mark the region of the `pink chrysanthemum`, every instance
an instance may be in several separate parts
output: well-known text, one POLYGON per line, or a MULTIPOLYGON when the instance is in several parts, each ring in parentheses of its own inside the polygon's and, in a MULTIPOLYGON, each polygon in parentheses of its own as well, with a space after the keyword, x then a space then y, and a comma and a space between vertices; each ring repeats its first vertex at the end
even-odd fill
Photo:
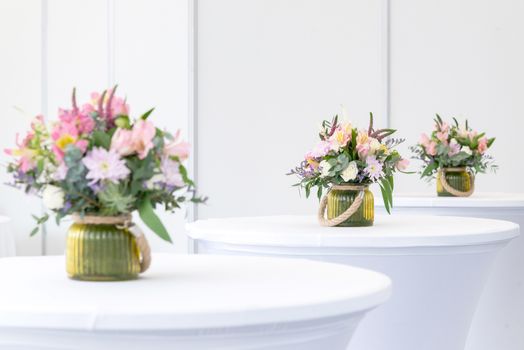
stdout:
POLYGON ((109 151, 99 147, 94 147, 86 156, 82 161, 89 171, 86 178, 91 180, 89 184, 93 184, 100 180, 107 180, 116 183, 120 180, 125 178, 130 174, 130 170, 126 167, 125 162, 120 156, 119 154, 113 151, 109 151))

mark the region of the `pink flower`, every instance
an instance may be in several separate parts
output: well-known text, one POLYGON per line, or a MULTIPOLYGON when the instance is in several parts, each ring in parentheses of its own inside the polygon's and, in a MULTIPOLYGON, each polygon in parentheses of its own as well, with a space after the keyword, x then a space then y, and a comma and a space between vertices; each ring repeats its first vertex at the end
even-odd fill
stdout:
POLYGON ((449 138, 449 133, 447 131, 443 131, 441 132, 437 132, 436 135, 437 139, 441 141, 442 143, 447 144, 448 136, 449 138))
POLYGON ((31 123, 31 129, 37 132, 41 132, 46 131, 46 125, 45 127, 44 117, 41 115, 39 115, 35 117, 31 123))
POLYGON ((70 110, 59 109, 59 120, 63 123, 67 124, 72 125, 77 129, 78 133, 83 134, 90 134, 93 130, 95 126, 95 121, 89 115, 80 113, 78 111, 70 110))
POLYGON ((82 161, 89 171, 86 178, 91 180, 90 184, 93 184, 100 180, 107 180, 116 183, 120 180, 125 179, 130 174, 130 170, 126 167, 125 162, 118 153, 112 151, 108 151, 100 147, 95 147, 84 157, 82 161))
POLYGON ((141 119, 135 123, 132 130, 132 134, 133 148, 137 152, 140 159, 144 159, 152 148, 154 147, 153 140, 156 133, 156 129, 152 123, 141 119))
POLYGON ((447 155, 451 157, 459 153, 461 148, 460 143, 459 145, 455 139, 452 139, 449 144, 449 147, 450 149, 447 155))
POLYGON ((431 140, 430 139, 424 132, 420 137, 420 143, 424 148, 427 154, 432 156, 436 155, 437 151, 436 150, 437 145, 435 141, 431 140))
POLYGON ((480 154, 484 154, 485 152, 488 148, 488 139, 485 137, 483 137, 478 140, 478 147, 477 149, 480 154))
POLYGON ((112 152, 113 151, 117 153, 121 156, 126 156, 134 153, 135 149, 133 139, 133 134, 132 130, 123 129, 118 127, 116 131, 113 135, 110 148, 112 152))
POLYGON ((351 138, 352 129, 350 124, 344 124, 346 125, 342 126, 337 127, 337 128, 333 134, 329 139, 330 145, 332 150, 337 151, 342 147, 345 147, 350 140, 351 138))
POLYGON ((400 171, 405 171, 409 165, 409 163, 410 163, 408 159, 403 159, 403 158, 396 162, 396 168, 400 171))
POLYGON ((365 160, 367 157, 369 153, 370 149, 370 144, 368 143, 357 144, 356 148, 360 159, 365 160))
POLYGON ((4 150, 6 154, 19 158, 18 163, 19 169, 24 173, 33 169, 36 167, 36 162, 37 150, 31 149, 30 144, 33 139, 35 134, 32 132, 28 132, 25 138, 21 142, 19 138, 19 134, 16 135, 16 144, 18 148, 12 149, 6 149, 4 150))
POLYGON ((170 156, 177 157, 181 162, 189 157, 190 149, 190 144, 186 142, 182 141, 178 142, 180 134, 180 130, 178 130, 173 139, 170 143, 166 144, 164 148, 164 154, 170 156))
POLYGON ((443 122, 440 127, 439 129, 438 127, 436 128, 442 132, 447 133, 448 133, 450 129, 450 125, 448 123, 444 122, 443 122))
MULTIPOLYGON (((111 120, 120 115, 129 115, 129 105, 125 101, 125 100, 117 96, 113 96, 111 103, 110 109, 111 115, 111 120)), ((94 106, 98 106, 101 95, 97 92, 91 93, 92 105, 94 106)), ((107 103, 112 92, 112 89, 107 89, 103 103, 104 108, 106 108, 106 103, 107 103)), ((103 117, 107 117, 105 114, 105 110, 103 117)))
POLYGON ((184 181, 179 169, 180 163, 171 159, 168 157, 164 157, 161 163, 161 170, 164 177, 164 181, 167 185, 171 186, 182 187, 184 186, 184 181))
POLYGON ((311 158, 319 158, 323 157, 328 154, 331 148, 331 145, 329 141, 321 141, 316 144, 317 145, 313 148, 314 149, 306 154, 306 159, 311 158))
POLYGON ((430 141, 428 145, 428 146, 425 147, 426 153, 431 156, 435 156, 437 153, 436 146, 437 148, 437 143, 434 141, 430 141))
POLYGON ((360 158, 360 159, 365 160, 369 153, 371 149, 371 143, 372 139, 368 136, 368 132, 366 130, 362 130, 358 133, 356 142, 357 144, 356 149, 360 158))
POLYGON ((419 141, 422 146, 427 147, 429 144, 430 140, 428 136, 424 133, 423 132, 420 136, 420 140, 419 141))
POLYGON ((76 146, 78 148, 83 152, 85 152, 88 145, 88 141, 80 139, 80 134, 76 126, 75 122, 67 121, 69 122, 61 122, 56 124, 51 134, 51 137, 54 142, 52 149, 58 161, 61 162, 65 154, 65 149, 70 145, 76 146))

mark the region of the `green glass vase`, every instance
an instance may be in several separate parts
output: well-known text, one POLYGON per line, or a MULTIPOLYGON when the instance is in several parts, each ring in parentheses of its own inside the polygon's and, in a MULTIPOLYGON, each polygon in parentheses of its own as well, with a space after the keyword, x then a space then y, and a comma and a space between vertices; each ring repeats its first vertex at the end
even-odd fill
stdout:
MULTIPOLYGON (((358 196, 360 191, 356 190, 338 189, 333 189, 328 193, 327 206, 327 218, 332 219, 338 217, 348 209, 358 196)), ((364 191, 364 195, 362 203, 356 212, 346 220, 338 225, 337 226, 351 227, 364 226, 372 226, 374 221, 374 197, 371 191, 366 187, 364 191)))
POLYGON ((439 171, 437 174, 437 192, 438 196, 445 197, 456 197, 456 195, 447 191, 442 184, 443 176, 445 176, 445 179, 449 186, 458 191, 464 193, 468 193, 472 188, 474 184, 474 179, 468 171, 464 168, 444 168, 443 171, 439 171))
POLYGON ((140 253, 136 243, 135 237, 127 230, 118 228, 117 225, 107 224, 94 224, 74 223, 69 229, 67 237, 66 256, 66 269, 69 277, 73 279, 91 281, 114 281, 134 279, 137 278, 140 271, 140 253))

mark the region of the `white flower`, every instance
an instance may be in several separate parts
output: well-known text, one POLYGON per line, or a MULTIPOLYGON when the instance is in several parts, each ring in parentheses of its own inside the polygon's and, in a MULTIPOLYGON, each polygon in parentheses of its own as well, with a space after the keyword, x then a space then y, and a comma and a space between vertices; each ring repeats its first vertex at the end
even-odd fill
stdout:
POLYGON ((43 202, 46 207, 51 210, 57 210, 63 208, 65 199, 65 194, 63 190, 59 187, 51 185, 46 185, 43 190, 42 196, 43 198, 43 202))
POLYGON ((376 139, 375 138, 371 138, 370 141, 370 149, 369 154, 373 155, 374 154, 382 147, 381 143, 376 139))
POLYGON ((470 155, 472 154, 472 150, 468 147, 462 147, 461 151, 470 155))
POLYGON ((162 184, 165 183, 165 178, 163 174, 156 174, 145 183, 146 188, 152 190, 156 189, 160 189, 162 188, 162 184))
POLYGON ((351 161, 353 162, 350 162, 346 169, 341 173, 341 176, 345 182, 347 182, 356 179, 358 173, 358 169, 357 165, 355 161, 351 161))
POLYGON ((321 177, 325 177, 328 176, 329 172, 331 168, 331 165, 326 161, 324 160, 320 162, 319 166, 321 169, 321 177))

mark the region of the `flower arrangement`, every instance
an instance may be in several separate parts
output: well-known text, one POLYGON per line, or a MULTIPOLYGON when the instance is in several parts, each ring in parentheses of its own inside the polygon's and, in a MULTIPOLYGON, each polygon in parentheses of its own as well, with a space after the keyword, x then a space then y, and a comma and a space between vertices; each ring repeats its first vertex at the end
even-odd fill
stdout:
MULTIPOLYGON (((115 95, 116 87, 103 92, 91 94, 91 101, 81 106, 77 106, 75 89, 73 89, 71 109, 59 109, 57 120, 48 124, 42 116, 37 116, 31 124, 31 129, 22 140, 17 140, 17 147, 5 151, 14 158, 6 168, 13 176, 13 186, 21 187, 28 193, 41 195, 45 206, 56 215, 57 223, 70 214, 108 216, 125 215, 137 210, 144 223, 164 240, 171 242, 168 232, 154 211, 155 206, 161 205, 171 212, 180 207, 181 203, 188 201, 199 203, 206 199, 196 196, 193 182, 188 176, 183 163, 189 156, 189 143, 180 140, 180 130, 173 135, 156 127, 148 118, 154 109, 148 111, 133 121, 129 116, 129 106, 125 100, 115 95)), ((37 225, 48 220, 49 214, 37 218, 37 225)), ((32 231, 32 235, 38 232, 38 227, 32 231)))
POLYGON ((330 121, 326 120, 322 122, 319 135, 320 140, 312 150, 306 154, 304 159, 299 166, 292 170, 288 175, 294 174, 300 178, 300 182, 294 185, 305 189, 306 197, 309 197, 312 188, 317 186, 317 195, 320 201, 324 189, 328 188, 332 185, 349 184, 368 185, 374 183, 379 183, 381 189, 386 210, 389 212, 392 205, 393 175, 395 171, 405 171, 409 163, 407 159, 402 158, 398 151, 392 149, 404 140, 400 139, 387 138, 397 130, 391 129, 385 129, 373 130, 373 114, 370 112, 370 123, 368 128, 360 131, 349 122, 339 122, 338 114, 330 121))
POLYGON ((462 127, 456 118, 453 118, 453 125, 442 120, 442 118, 436 113, 435 124, 435 128, 429 137, 426 133, 421 134, 419 143, 409 148, 415 153, 413 158, 422 160, 424 164, 421 173, 421 177, 433 178, 439 169, 455 167, 464 167, 477 173, 485 173, 488 168, 496 170, 497 166, 493 164, 493 158, 486 153, 496 139, 486 137, 484 133, 480 133, 471 129, 467 120, 462 127))

